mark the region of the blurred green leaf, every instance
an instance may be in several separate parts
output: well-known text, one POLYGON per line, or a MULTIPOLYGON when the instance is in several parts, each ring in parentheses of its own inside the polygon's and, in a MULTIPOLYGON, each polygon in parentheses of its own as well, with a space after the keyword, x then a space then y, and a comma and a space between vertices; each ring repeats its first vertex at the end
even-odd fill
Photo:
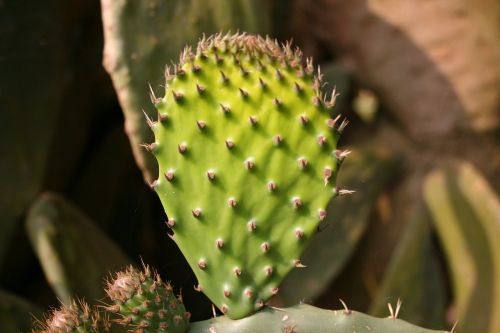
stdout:
POLYGON ((495 333, 500 332, 500 200, 487 182, 473 166, 466 162, 457 162, 434 171, 427 176, 424 187, 424 197, 433 217, 435 226, 446 255, 452 276, 455 299, 458 311, 459 326, 458 332, 484 332, 495 333))
POLYGON ((0 146, 0 212, 0 270, 6 252, 17 223, 41 188, 47 165, 50 145, 54 138, 58 116, 61 110, 61 100, 66 80, 64 69, 66 58, 60 21, 61 9, 57 1, 33 2, 27 11, 23 1, 7 1, 0 4, 0 62, 2 79, 0 81, 0 130, 2 138, 0 146))
POLYGON ((26 222, 27 232, 35 252, 39 259, 48 281, 56 294, 64 304, 68 305, 71 299, 77 296, 92 300, 104 297, 103 280, 109 273, 117 270, 131 263, 131 262, 111 240, 104 234, 85 216, 78 209, 56 194, 46 193, 40 196, 31 207, 26 222))
POLYGON ((373 316, 381 316, 388 315, 388 303, 395 305, 399 299, 403 302, 398 318, 417 324, 438 327, 445 325, 445 315, 447 303, 447 286, 443 270, 440 265, 437 251, 432 241, 431 222, 424 209, 420 209, 406 227, 390 261, 383 280, 369 311, 373 316))
POLYGON ((41 308, 20 297, 3 290, 0 290, 0 327, 2 333, 17 333, 30 331, 34 317, 40 317, 43 312, 41 308))

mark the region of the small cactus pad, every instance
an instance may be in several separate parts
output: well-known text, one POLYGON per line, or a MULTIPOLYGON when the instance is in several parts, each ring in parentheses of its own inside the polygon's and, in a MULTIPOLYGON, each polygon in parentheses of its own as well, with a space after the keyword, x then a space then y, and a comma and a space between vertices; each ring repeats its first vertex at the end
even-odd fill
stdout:
POLYGON ((78 302, 73 301, 69 306, 62 306, 58 309, 54 310, 44 323, 39 322, 39 328, 34 330, 33 333, 103 333, 108 331, 107 328, 108 325, 101 320, 97 312, 91 310, 89 306, 84 301, 78 302))
POLYGON ((262 307, 271 296, 277 293, 280 282, 293 267, 302 267, 299 257, 325 215, 325 208, 332 197, 342 192, 334 187, 337 170, 345 154, 336 150, 338 137, 346 123, 330 117, 330 108, 334 105, 335 92, 327 102, 321 92, 321 75, 314 76, 312 61, 303 66, 301 52, 287 45, 281 46, 269 39, 242 34, 202 38, 195 53, 186 48, 173 72, 166 70, 167 90, 162 100, 153 96, 158 112, 158 122, 148 121, 155 135, 155 142, 145 146, 157 157, 161 176, 151 185, 158 194, 168 216, 167 225, 174 230, 174 238, 196 274, 200 289, 230 318, 240 318, 262 307))
POLYGON ((130 267, 124 271, 117 273, 115 279, 108 283, 107 294, 115 304, 107 307, 108 311, 115 313, 122 317, 115 321, 125 326, 133 332, 142 333, 183 333, 187 331, 189 324, 190 313, 186 311, 181 298, 174 295, 172 287, 168 284, 164 283, 156 273, 152 273, 147 266, 142 273, 133 267, 130 267))

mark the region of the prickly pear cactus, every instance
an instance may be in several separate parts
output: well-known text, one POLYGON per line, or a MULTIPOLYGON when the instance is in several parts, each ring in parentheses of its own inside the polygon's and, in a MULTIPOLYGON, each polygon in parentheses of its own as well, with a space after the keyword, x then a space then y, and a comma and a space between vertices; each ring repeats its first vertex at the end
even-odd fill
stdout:
POLYGON ((120 324, 125 326, 135 332, 148 333, 159 332, 182 333, 187 331, 189 324, 190 313, 186 311, 181 298, 174 295, 172 287, 168 284, 164 283, 157 274, 152 274, 147 266, 142 273, 131 266, 126 270, 118 273, 113 281, 108 283, 107 294, 115 304, 107 307, 108 311, 121 315, 121 319, 115 320, 120 324))
POLYGON ((337 140, 346 123, 330 117, 330 108, 334 105, 335 93, 327 101, 321 92, 321 75, 314 76, 312 62, 308 60, 305 68, 300 50, 292 50, 289 44, 282 46, 269 39, 242 34, 209 37, 200 41, 195 52, 185 49, 173 71, 166 70, 167 89, 164 98, 154 98, 159 115, 158 123, 148 119, 155 136, 155 142, 145 146, 157 157, 161 175, 152 185, 157 192, 168 216, 168 224, 174 231, 174 238, 198 278, 198 287, 230 318, 241 318, 262 307, 269 298, 278 292, 278 287, 284 276, 295 267, 302 267, 300 256, 326 214, 325 209, 332 196, 349 192, 335 188, 337 170, 346 153, 336 150, 337 140))
POLYGON ((89 306, 84 301, 78 302, 74 301, 68 306, 62 306, 58 309, 53 311, 47 320, 43 323, 39 322, 39 327, 32 332, 34 333, 100 333, 107 332, 107 324, 99 318, 98 313, 91 310, 89 306))

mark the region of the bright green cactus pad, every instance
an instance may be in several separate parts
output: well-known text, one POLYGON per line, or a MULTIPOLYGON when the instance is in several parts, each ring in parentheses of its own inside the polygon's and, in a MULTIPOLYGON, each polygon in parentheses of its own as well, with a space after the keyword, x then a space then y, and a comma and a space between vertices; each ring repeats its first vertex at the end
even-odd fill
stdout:
POLYGON ((200 41, 195 54, 188 48, 182 53, 180 63, 172 74, 167 71, 167 88, 164 98, 155 100, 160 120, 156 123, 149 121, 155 135, 155 142, 147 146, 155 155, 159 163, 160 175, 153 185, 159 196, 168 216, 168 224, 174 231, 174 238, 197 276, 200 289, 230 318, 240 318, 262 307, 270 297, 278 292, 278 286, 286 274, 295 267, 301 267, 300 256, 325 214, 325 208, 332 197, 343 192, 336 189, 335 182, 338 167, 344 154, 335 149, 338 137, 346 123, 338 124, 339 117, 331 120, 330 113, 335 95, 327 102, 320 91, 321 77, 314 76, 311 60, 304 68, 300 51, 292 51, 289 45, 281 46, 272 40, 242 34, 211 37, 200 41))

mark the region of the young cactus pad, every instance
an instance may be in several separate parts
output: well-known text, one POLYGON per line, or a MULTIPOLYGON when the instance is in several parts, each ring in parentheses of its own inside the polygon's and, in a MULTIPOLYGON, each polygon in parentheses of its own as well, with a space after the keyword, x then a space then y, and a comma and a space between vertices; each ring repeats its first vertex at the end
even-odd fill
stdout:
POLYGON ((167 224, 174 230, 174 238, 198 278, 198 287, 231 319, 241 318, 262 307, 269 298, 278 292, 278 286, 286 274, 295 267, 301 267, 300 255, 326 215, 325 208, 332 197, 343 192, 334 187, 337 171, 344 154, 336 150, 337 138, 347 122, 338 123, 340 117, 330 119, 330 110, 334 102, 335 92, 327 102, 320 91, 321 83, 320 75, 314 76, 311 60, 303 67, 301 52, 257 36, 238 34, 204 38, 199 42, 195 53, 189 48, 185 49, 173 73, 166 71, 166 93, 162 100, 154 98, 159 115, 158 123, 148 120, 155 135, 155 142, 146 146, 156 157, 159 164, 160 176, 152 185, 158 194, 168 216, 167 224))
POLYGON ((38 328, 33 331, 33 333, 102 333, 107 332, 107 324, 105 321, 101 320, 98 313, 91 310, 89 306, 83 301, 79 302, 74 301, 68 306, 63 305, 58 309, 54 310, 44 323, 38 322, 38 328))
POLYGON ((138 333, 155 333, 159 332, 172 333, 183 333, 187 331, 189 324, 190 313, 186 312, 184 305, 181 298, 174 295, 172 287, 168 284, 164 283, 156 273, 152 274, 148 266, 141 272, 130 266, 127 270, 117 273, 114 280, 108 283, 107 294, 115 304, 108 307, 107 310, 120 315, 122 318, 117 320, 118 323, 127 327, 130 331, 138 333))

